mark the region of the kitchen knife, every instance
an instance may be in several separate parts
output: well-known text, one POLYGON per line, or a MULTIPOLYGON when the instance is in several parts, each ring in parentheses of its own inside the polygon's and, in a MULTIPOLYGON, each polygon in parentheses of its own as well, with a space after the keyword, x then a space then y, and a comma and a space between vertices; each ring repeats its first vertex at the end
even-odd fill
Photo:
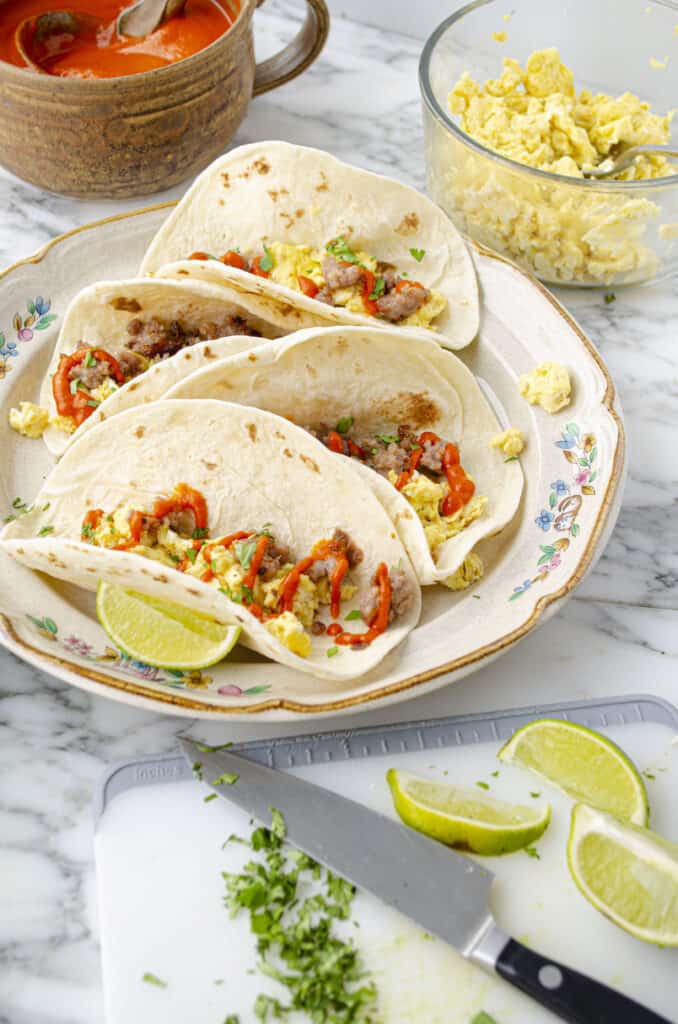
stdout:
POLYGON ((667 1024, 671 1023, 627 997, 582 974, 537 953, 517 942, 496 925, 488 904, 494 874, 482 865, 403 825, 324 788, 224 751, 207 751, 192 740, 181 739, 182 751, 192 766, 200 762, 202 778, 212 789, 262 822, 269 823, 273 807, 283 815, 289 841, 316 860, 387 903, 457 949, 463 955, 488 971, 493 971, 570 1024, 667 1024), (233 784, 218 784, 223 775, 238 776, 233 784))

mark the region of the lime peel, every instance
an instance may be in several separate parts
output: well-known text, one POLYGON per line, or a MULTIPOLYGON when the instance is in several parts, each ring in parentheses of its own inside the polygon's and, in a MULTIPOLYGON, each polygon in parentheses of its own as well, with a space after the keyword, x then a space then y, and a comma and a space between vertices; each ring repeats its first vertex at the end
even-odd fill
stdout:
POLYGON ((237 642, 241 629, 240 625, 223 624, 181 605, 139 593, 102 580, 98 586, 96 604, 99 621, 114 644, 130 658, 158 668, 191 671, 209 667, 225 658, 237 642))
POLYGON ((405 824, 441 842, 485 855, 497 855, 521 849, 535 842, 544 832, 550 821, 551 809, 548 803, 542 807, 515 805, 500 801, 476 789, 434 782, 396 769, 390 769, 386 774, 396 811, 405 824))

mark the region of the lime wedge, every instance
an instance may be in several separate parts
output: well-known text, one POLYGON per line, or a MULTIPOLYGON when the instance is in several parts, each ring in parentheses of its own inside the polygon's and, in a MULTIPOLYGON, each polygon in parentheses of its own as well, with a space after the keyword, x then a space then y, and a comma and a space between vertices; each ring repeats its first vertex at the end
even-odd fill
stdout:
POLYGON ((529 723, 518 730, 499 752, 498 757, 504 762, 517 764, 534 772, 556 786, 576 801, 586 803, 639 825, 647 825, 649 814, 648 800, 644 784, 637 770, 623 751, 607 738, 585 727, 569 722, 550 719, 542 719, 529 723))
POLYGON ((417 777, 406 771, 391 769, 386 773, 396 811, 405 824, 445 844, 466 849, 479 854, 494 855, 515 851, 531 844, 542 835, 550 822, 551 806, 531 807, 508 804, 469 788, 438 783, 417 777))
POLYGON ((241 630, 240 625, 223 625, 201 614, 171 602, 148 596, 102 581, 98 586, 96 604, 99 621, 114 644, 130 657, 154 667, 184 670, 196 670, 213 665, 227 656, 237 641, 241 630))
POLYGON ((678 844, 672 843, 645 828, 622 822, 608 814, 578 803, 573 809, 567 855, 570 872, 580 891, 596 908, 615 923, 641 940, 665 946, 678 946, 678 844))

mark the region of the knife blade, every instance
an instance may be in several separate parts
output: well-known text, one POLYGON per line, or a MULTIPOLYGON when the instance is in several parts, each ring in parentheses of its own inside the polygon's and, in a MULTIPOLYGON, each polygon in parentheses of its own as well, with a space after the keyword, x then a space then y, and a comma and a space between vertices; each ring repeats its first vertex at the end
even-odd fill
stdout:
POLYGON ((490 894, 494 874, 479 863, 389 818, 322 787, 223 750, 207 751, 193 740, 180 739, 182 750, 190 765, 200 764, 202 780, 216 792, 267 825, 274 807, 284 817, 288 841, 313 858, 362 889, 367 890, 449 944, 483 968, 495 972, 570 1024, 668 1024, 667 1020, 625 996, 588 977, 522 946, 497 925, 490 909, 490 894), (237 776, 232 785, 220 782, 221 776, 237 776))

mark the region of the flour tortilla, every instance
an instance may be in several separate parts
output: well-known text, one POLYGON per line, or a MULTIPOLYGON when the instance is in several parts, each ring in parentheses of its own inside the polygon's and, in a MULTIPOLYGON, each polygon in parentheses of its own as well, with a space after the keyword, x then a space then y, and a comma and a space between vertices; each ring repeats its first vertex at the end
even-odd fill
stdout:
MULTIPOLYGON (((52 379, 62 354, 72 353, 84 342, 104 348, 113 340, 125 339, 127 324, 134 319, 155 317, 166 321, 179 320, 189 325, 196 325, 234 315, 243 319, 265 339, 277 337, 291 330, 289 314, 281 312, 280 303, 274 300, 265 301, 231 288, 198 281, 151 280, 141 279, 97 283, 82 290, 69 305, 40 393, 40 402, 53 416, 57 412, 52 391, 52 379)), ((43 435, 48 448, 56 455, 60 455, 70 443, 112 413, 159 397, 162 392, 155 387, 154 371, 163 366, 163 389, 167 391, 168 382, 181 377, 216 358, 256 346, 259 338, 232 336, 191 346, 168 359, 154 364, 144 373, 134 378, 108 399, 71 435, 52 426, 43 435)))
POLYGON ((477 334, 479 323, 478 289, 471 257, 461 236, 441 210, 427 198, 400 182, 348 165, 319 150, 271 141, 241 146, 213 163, 201 174, 151 242, 139 272, 144 275, 182 277, 240 287, 259 296, 274 296, 290 304, 291 329, 318 324, 351 324, 394 328, 384 320, 331 306, 267 279, 223 264, 219 260, 189 261, 192 252, 204 251, 218 256, 237 247, 245 254, 261 252, 263 242, 277 241, 309 245, 321 249, 331 240, 343 234, 354 249, 361 249, 445 295, 447 307, 434 323, 434 329, 394 327, 418 338, 435 336, 440 343, 455 350, 469 344, 477 334), (412 248, 425 250, 420 263, 410 254, 412 248), (299 311, 311 317, 311 323, 298 323, 299 311))
MULTIPOLYGON (((385 510, 365 482, 306 432, 268 412, 212 400, 200 402, 164 401, 130 409, 90 430, 63 455, 34 501, 34 510, 7 525, 0 536, 0 548, 24 564, 93 591, 101 578, 202 611, 225 623, 241 622, 245 644, 280 663, 317 676, 342 680, 364 675, 405 638, 420 617, 421 595, 413 568, 385 510), (267 523, 278 542, 289 545, 294 555, 303 558, 317 540, 331 536, 336 527, 344 529, 363 551, 365 559, 350 572, 359 592, 342 610, 356 608, 371 586, 373 576, 379 562, 404 570, 414 596, 409 610, 363 651, 341 647, 334 658, 326 655, 334 640, 326 635, 313 638, 312 656, 302 659, 280 644, 256 618, 214 587, 143 556, 129 552, 107 550, 81 541, 81 524, 88 508, 112 509, 127 502, 146 508, 182 481, 201 491, 208 502, 210 535, 215 538, 243 529, 258 530, 267 523), (45 527, 52 532, 38 536, 45 527)), ((357 621, 355 633, 366 629, 357 621)))
POLYGON ((414 346, 399 332, 351 327, 307 330, 263 345, 248 356, 240 353, 187 376, 168 391, 167 398, 220 399, 266 409, 305 427, 317 428, 321 423, 333 426, 340 418, 352 415, 356 432, 389 433, 399 424, 406 423, 415 431, 431 430, 459 445, 462 463, 475 482, 477 494, 489 498, 484 514, 455 537, 438 546, 433 558, 421 522, 405 497, 385 478, 356 460, 334 455, 337 464, 348 464, 369 483, 390 515, 409 554, 422 585, 438 583, 452 575, 479 541, 498 532, 513 519, 519 504, 524 478, 518 461, 507 463, 502 452, 491 448, 488 441, 502 428, 472 374, 456 356, 428 339, 414 346))

